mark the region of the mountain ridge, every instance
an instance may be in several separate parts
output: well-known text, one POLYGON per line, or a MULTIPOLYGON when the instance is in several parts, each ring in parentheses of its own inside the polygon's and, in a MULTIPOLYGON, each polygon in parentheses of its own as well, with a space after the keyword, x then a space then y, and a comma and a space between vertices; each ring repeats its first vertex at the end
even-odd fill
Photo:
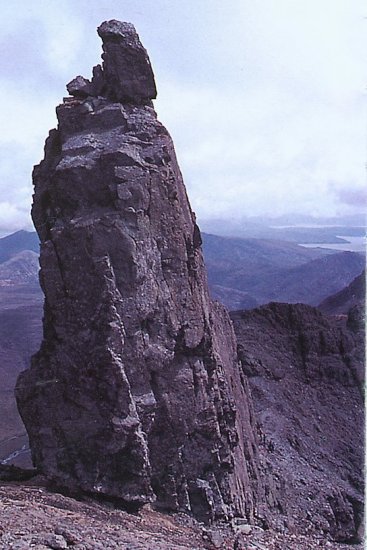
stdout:
POLYGON ((262 305, 271 301, 288 302, 302 302, 315 306, 323 299, 346 286, 363 269, 365 261, 363 254, 352 252, 335 252, 334 250, 305 248, 292 243, 259 239, 246 239, 214 236, 203 233, 203 246, 205 261, 208 272, 208 279, 214 298, 221 300, 230 310, 247 307, 246 300, 262 305), (244 302, 241 301, 241 294, 234 300, 235 293, 245 293, 244 302))
POLYGON ((35 231, 31 231, 20 230, 0 238, 0 263, 10 260, 12 256, 16 254, 25 250, 30 250, 34 252, 39 253, 39 239, 35 231))
POLYGON ((303 304, 271 303, 249 311, 230 312, 236 334, 241 365, 249 381, 256 415, 260 426, 268 466, 282 488, 278 497, 280 506, 290 525, 299 525, 300 531, 312 523, 312 528, 330 532, 335 540, 355 542, 357 531, 361 539, 364 491, 364 405, 363 401, 364 345, 359 335, 324 315, 319 309, 303 304))
POLYGON ((366 291, 366 272, 364 269, 361 274, 356 277, 350 284, 334 294, 328 297, 318 305, 319 309, 325 313, 332 314, 347 314, 351 308, 358 305, 363 306, 365 305, 366 291))

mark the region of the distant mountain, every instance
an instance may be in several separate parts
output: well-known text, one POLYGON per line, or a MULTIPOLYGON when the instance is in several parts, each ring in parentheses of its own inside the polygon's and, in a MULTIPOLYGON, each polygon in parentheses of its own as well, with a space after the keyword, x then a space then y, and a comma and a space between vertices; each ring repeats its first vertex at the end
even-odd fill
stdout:
POLYGON ((352 218, 328 218, 320 219, 308 217, 301 218, 297 217, 267 218, 244 218, 240 220, 222 219, 218 219, 204 220, 200 222, 200 226, 204 232, 217 235, 233 237, 282 240, 297 243, 320 243, 327 244, 348 243, 348 237, 364 237, 366 233, 365 220, 363 216, 352 218))
POLYGON ((38 281, 39 262, 38 255, 39 248, 37 235, 33 232, 21 231, 0 239, 0 461, 13 457, 12 462, 21 465, 31 465, 27 434, 16 407, 14 392, 15 382, 19 373, 29 365, 31 355, 39 348, 42 332, 42 321, 43 297, 38 281))
POLYGON ((39 253, 39 240, 36 232, 30 232, 22 230, 7 236, 0 239, 0 264, 8 260, 13 256, 20 252, 25 250, 29 250, 34 252, 39 253))
POLYGON ((31 250, 24 250, 17 253, 6 261, 0 264, 0 286, 7 286, 17 284, 31 284, 35 285, 38 284, 39 258, 37 253, 31 250))
POLYGON ((330 254, 334 253, 334 251, 322 248, 306 248, 294 243, 290 242, 272 239, 242 238, 226 237, 203 233, 203 249, 205 257, 206 265, 210 265, 213 271, 216 269, 219 275, 223 269, 227 270, 228 266, 237 268, 241 265, 243 272, 247 271, 252 276, 256 270, 267 267, 270 269, 276 267, 293 267, 304 264, 308 261, 330 254))
POLYGON ((216 300, 226 305, 229 311, 243 309, 252 309, 260 304, 251 296, 246 292, 241 291, 219 285, 211 285, 210 288, 211 297, 216 300))
POLYGON ((247 309, 257 304, 264 304, 271 301, 290 302, 301 302, 316 306, 323 299, 344 287, 363 269, 365 260, 363 254, 352 252, 341 252, 320 248, 306 248, 290 242, 260 239, 245 239, 215 236, 203 233, 203 250, 208 273, 208 280, 213 297, 220 300, 230 309, 247 309))
POLYGON ((318 307, 325 313, 330 314, 347 314, 351 308, 360 305, 364 305, 366 292, 366 271, 364 270, 361 274, 356 277, 350 284, 335 294, 331 295, 320 303, 318 307))
POLYGON ((312 260, 334 252, 320 248, 316 249, 305 248, 293 243, 273 240, 255 239, 247 239, 223 237, 203 233, 203 250, 210 284, 233 288, 245 292, 249 291, 247 287, 251 287, 265 275, 271 275, 275 269, 291 268, 302 265, 312 260))
POLYGON ((296 303, 298 302, 312 305, 316 305, 328 296, 338 291, 348 285, 353 279, 365 267, 365 259, 361 254, 352 252, 340 252, 313 260, 301 266, 282 271, 277 274, 275 273, 271 279, 262 284, 255 286, 255 298, 259 292, 263 297, 262 303, 273 301, 296 303))

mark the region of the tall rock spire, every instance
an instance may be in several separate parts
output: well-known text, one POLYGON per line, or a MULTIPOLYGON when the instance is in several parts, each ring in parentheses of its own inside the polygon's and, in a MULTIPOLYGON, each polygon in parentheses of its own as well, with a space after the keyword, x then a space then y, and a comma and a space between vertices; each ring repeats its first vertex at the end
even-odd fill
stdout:
POLYGON ((103 41, 103 65, 95 67, 91 81, 79 76, 67 86, 71 95, 57 108, 58 128, 51 131, 46 143, 44 160, 33 170, 35 191, 32 215, 41 241, 40 280, 45 295, 44 338, 39 352, 33 357, 31 368, 20 375, 16 391, 19 409, 29 434, 34 463, 46 477, 60 486, 115 497, 135 507, 154 500, 165 509, 190 511, 203 520, 238 514, 253 518, 258 484, 256 437, 247 386, 238 369, 235 339, 227 312, 209 298, 199 230, 191 211, 170 136, 157 120, 151 101, 156 95, 153 73, 147 55, 132 25, 111 20, 102 24, 98 31, 103 41))

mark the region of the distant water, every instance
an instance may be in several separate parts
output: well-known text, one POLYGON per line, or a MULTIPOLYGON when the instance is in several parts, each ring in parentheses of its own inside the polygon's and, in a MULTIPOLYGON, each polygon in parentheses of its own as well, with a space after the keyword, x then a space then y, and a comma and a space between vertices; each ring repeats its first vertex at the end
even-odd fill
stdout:
POLYGON ((302 246, 308 248, 323 248, 341 251, 366 252, 366 236, 349 236, 337 235, 337 237, 344 239, 349 242, 341 243, 298 243, 302 246))
POLYGON ((335 225, 337 224, 332 225, 318 224, 295 224, 291 225, 271 225, 270 228, 277 229, 303 228, 330 228, 341 227, 341 225, 335 225))

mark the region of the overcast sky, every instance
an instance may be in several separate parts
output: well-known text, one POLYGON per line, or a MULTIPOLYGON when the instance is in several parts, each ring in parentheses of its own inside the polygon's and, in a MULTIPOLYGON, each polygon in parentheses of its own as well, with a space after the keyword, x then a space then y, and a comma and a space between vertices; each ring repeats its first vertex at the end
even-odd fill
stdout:
POLYGON ((105 19, 120 19, 134 24, 150 56, 157 82, 158 98, 155 103, 158 115, 173 137, 192 206, 199 218, 277 215, 292 212, 325 216, 361 212, 365 207, 366 122, 364 109, 366 77, 366 42, 367 9, 363 0, 16 0, 1 0, 0 123, 0 232, 31 227, 29 215, 32 191, 31 169, 42 158, 44 141, 49 129, 56 126, 55 107, 66 93, 65 84, 78 74, 90 78, 92 66, 100 62, 101 44, 95 28, 105 19))

